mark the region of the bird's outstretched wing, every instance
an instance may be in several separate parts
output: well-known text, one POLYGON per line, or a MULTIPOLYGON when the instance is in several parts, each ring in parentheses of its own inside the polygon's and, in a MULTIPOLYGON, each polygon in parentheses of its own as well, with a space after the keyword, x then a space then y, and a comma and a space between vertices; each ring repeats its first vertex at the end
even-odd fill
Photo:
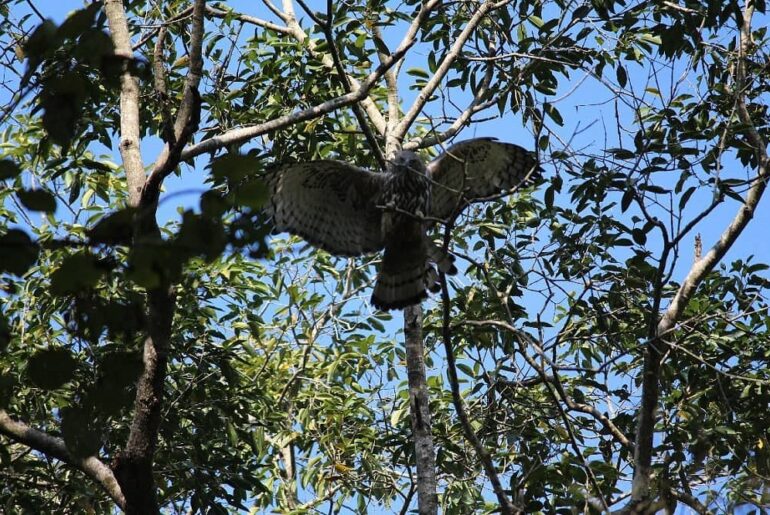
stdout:
POLYGON ((266 177, 270 189, 271 199, 268 211, 273 216, 276 229, 300 236, 310 243, 334 254, 352 256, 379 251, 384 244, 381 232, 381 222, 382 210, 376 206, 385 182, 385 174, 372 173, 343 162, 331 160, 321 160, 284 166, 266 177))
POLYGON ((431 192, 432 198, 431 217, 447 220, 458 213, 470 203, 529 184, 541 173, 535 154, 515 144, 499 142, 492 138, 477 138, 458 143, 450 147, 427 166, 429 177, 433 183, 431 192))

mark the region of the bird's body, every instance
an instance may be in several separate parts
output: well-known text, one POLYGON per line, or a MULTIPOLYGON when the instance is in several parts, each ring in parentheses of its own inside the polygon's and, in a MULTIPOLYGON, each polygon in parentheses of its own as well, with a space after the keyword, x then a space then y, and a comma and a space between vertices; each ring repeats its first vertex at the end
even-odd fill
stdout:
POLYGON ((372 296, 372 304, 381 309, 398 309, 417 303, 427 296, 427 290, 436 290, 438 276, 433 263, 444 273, 455 273, 451 258, 430 240, 427 232, 436 219, 450 221, 468 204, 531 182, 540 173, 534 154, 516 145, 497 142, 490 138, 480 138, 455 144, 426 167, 415 152, 401 151, 390 160, 386 173, 372 173, 340 161, 325 160, 286 166, 268 177, 271 193, 270 210, 277 230, 291 232, 336 255, 359 255, 385 250, 372 296))
POLYGON ((415 152, 401 151, 389 162, 387 182, 385 184, 380 202, 383 207, 381 229, 384 245, 384 254, 377 281, 372 296, 372 304, 379 309, 396 309, 417 303, 427 295, 427 290, 431 289, 436 279, 435 271, 428 257, 427 223, 424 216, 430 211, 431 199, 430 195, 431 187, 424 165, 415 152))

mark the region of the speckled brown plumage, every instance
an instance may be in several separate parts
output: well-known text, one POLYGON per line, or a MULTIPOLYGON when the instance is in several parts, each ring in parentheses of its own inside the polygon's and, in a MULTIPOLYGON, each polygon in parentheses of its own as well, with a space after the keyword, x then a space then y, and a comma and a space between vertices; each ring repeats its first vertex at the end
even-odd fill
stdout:
POLYGON ((389 163, 388 173, 373 173, 341 161, 325 160, 284 166, 267 178, 272 197, 268 209, 274 219, 276 229, 301 236, 310 243, 337 255, 354 256, 385 250, 372 297, 373 305, 381 309, 399 309, 419 302, 427 296, 427 290, 435 290, 437 274, 434 263, 445 273, 455 273, 451 258, 434 245, 426 235, 433 219, 450 220, 470 203, 529 184, 540 172, 535 155, 517 145, 498 142, 491 138, 478 138, 453 145, 425 167, 415 152, 400 151, 389 163))

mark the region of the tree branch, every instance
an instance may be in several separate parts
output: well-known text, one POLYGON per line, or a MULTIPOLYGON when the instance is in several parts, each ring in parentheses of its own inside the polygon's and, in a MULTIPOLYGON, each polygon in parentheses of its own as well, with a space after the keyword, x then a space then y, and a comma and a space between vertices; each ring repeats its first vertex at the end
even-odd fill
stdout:
POLYGON ((538 373, 539 382, 553 385, 559 397, 569 410, 583 413, 589 415, 602 425, 602 427, 614 437, 618 443, 629 449, 633 447, 632 443, 620 429, 606 416, 593 406, 575 402, 567 393, 558 375, 555 364, 551 362, 541 344, 525 332, 519 330, 505 322, 496 320, 466 320, 463 324, 474 326, 489 326, 503 329, 516 336, 518 340, 524 339, 549 365, 554 371, 553 375, 547 374, 544 368, 528 354, 525 353, 526 347, 521 347, 522 355, 530 366, 538 373))
POLYGON ((350 93, 345 94, 309 108, 256 125, 231 130, 189 147, 182 151, 180 156, 181 160, 187 160, 204 153, 214 151, 225 146, 246 141, 257 136, 283 128, 302 121, 309 120, 357 102, 366 97, 371 89, 383 75, 389 69, 402 58, 415 42, 414 37, 404 39, 398 49, 360 84, 360 88, 350 93))
POLYGON ((406 113, 395 128, 395 138, 401 141, 431 96, 449 71, 454 62, 460 54, 464 45, 487 14, 510 2, 501 2, 497 3, 487 0, 480 5, 478 9, 468 22, 444 58, 433 76, 421 90, 412 106, 406 113))
POLYGON ((228 11, 221 10, 207 5, 206 8, 206 13, 212 17, 221 18, 230 17, 241 22, 250 24, 282 34, 289 35, 293 35, 291 29, 259 18, 235 12, 232 9, 228 11))
MULTIPOLYGON (((144 167, 141 154, 140 142, 139 103, 139 82, 137 77, 133 75, 129 67, 125 65, 120 78, 121 87, 120 102, 120 152, 126 174, 129 198, 129 204, 136 207, 139 203, 142 189, 145 179, 144 167)), ((128 59, 132 58, 133 54, 128 26, 122 0, 106 0, 104 7, 116 53, 128 59)))
POLYGON ((434 515, 438 512, 437 485, 434 444, 431 431, 432 425, 425 371, 423 338, 422 333, 422 307, 418 304, 404 309, 404 326, 411 420, 415 450, 415 458, 417 474, 418 511, 420 515, 434 515))
MULTIPOLYGON (((501 483, 490 454, 476 435, 467 416, 460 391, 454 354, 451 343, 450 320, 450 298, 445 273, 441 271, 439 277, 441 286, 442 308, 443 315, 442 332, 447 362, 447 371, 450 383, 453 403, 465 435, 473 447, 482 465, 500 504, 500 512, 505 515, 509 515, 523 511, 519 508, 516 508, 506 494, 501 483)), ((446 231, 450 231, 449 225, 446 231)))
POLYGON ((4 410, 0 409, 0 433, 6 436, 11 440, 59 460, 79 470, 95 481, 110 497, 120 508, 125 508, 125 499, 117 480, 111 469, 96 457, 77 458, 69 452, 63 440, 32 428, 21 422, 13 420, 4 410))
POLYGON ((640 406, 634 457, 635 461, 635 470, 632 488, 631 504, 643 502, 649 497, 652 471, 652 456, 655 413, 659 398, 661 360, 668 346, 664 336, 674 329, 687 305, 698 287, 706 276, 720 261, 738 238, 751 219, 766 188, 770 163, 765 142, 755 127, 745 104, 746 80, 745 61, 751 46, 751 22, 753 14, 752 0, 747 0, 740 29, 740 41, 736 74, 736 102, 738 117, 746 133, 747 138, 754 148, 757 165, 757 173, 742 205, 719 239, 703 257, 693 265, 656 327, 656 339, 648 344, 645 353, 642 393, 642 402, 640 406))
MULTIPOLYGON (((153 464, 158 438, 168 357, 168 349, 175 303, 173 289, 167 281, 162 281, 161 285, 147 292, 147 335, 145 339, 143 357, 144 369, 138 380, 132 424, 126 446, 114 462, 113 469, 126 499, 125 508, 128 514, 158 513, 156 489, 153 477, 153 464)), ((135 239, 157 238, 158 228, 155 218, 158 194, 164 178, 178 165, 182 149, 198 126, 200 103, 197 88, 202 72, 202 47, 205 0, 196 0, 193 7, 190 49, 190 65, 182 98, 173 129, 165 131, 166 145, 157 158, 151 174, 145 182, 138 144, 140 130, 138 114, 138 92, 131 88, 138 85, 136 78, 125 73, 121 93, 121 149, 131 188, 129 202, 130 206, 143 208, 136 227, 135 239), (124 145, 127 134, 136 136, 136 144, 124 145), (131 158, 140 164, 138 170, 134 161, 126 162, 131 158), (132 153, 123 152, 124 148, 132 153)), ((105 6, 116 48, 131 48, 125 12, 121 0, 109 0, 105 6)), ((156 48, 156 60, 162 52, 162 40, 156 48)), ((166 86, 158 83, 156 89, 164 90, 166 86)))

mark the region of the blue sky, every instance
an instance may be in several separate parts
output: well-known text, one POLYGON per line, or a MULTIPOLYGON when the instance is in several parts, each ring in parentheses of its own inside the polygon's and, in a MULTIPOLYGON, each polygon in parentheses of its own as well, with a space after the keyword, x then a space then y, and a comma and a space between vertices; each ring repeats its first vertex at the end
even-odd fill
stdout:
MULTIPOLYGON (((606 138, 605 129, 615 124, 615 106, 612 101, 612 93, 594 80, 583 80, 579 73, 574 73, 575 80, 562 86, 562 90, 572 92, 553 103, 561 112, 565 121, 564 128, 554 127, 565 137, 579 133, 571 142, 574 148, 588 147, 596 149, 603 146, 606 138)), ((173 175, 166 182, 166 193, 161 199, 160 217, 175 218, 177 208, 181 206, 195 206, 205 177, 204 167, 208 159, 207 155, 196 159, 195 171, 185 166, 180 177, 173 175)), ((764 224, 770 214, 770 208, 767 202, 761 202, 754 220, 725 258, 725 263, 754 254, 761 260, 770 255, 770 239, 766 235, 764 224)), ((476 136, 493 136, 518 143, 530 148, 534 146, 533 138, 514 120, 508 117, 479 123, 465 130, 458 139, 466 139, 476 136)), ((716 241, 738 209, 738 204, 733 201, 727 201, 702 223, 698 225, 692 235, 699 231, 703 240, 704 252, 716 241)), ((69 12, 82 6, 83 2, 75 0, 63 0, 55 2, 37 2, 39 11, 57 21, 63 20, 69 12)), ((244 0, 237 0, 227 3, 234 8, 276 22, 280 21, 264 9, 261 3, 244 0)), ((142 141, 143 154, 148 165, 160 149, 160 138, 150 137, 142 141)), ((427 68, 426 55, 418 46, 409 55, 403 70, 413 67, 427 68)), ((690 205, 696 208, 710 203, 712 192, 704 188, 691 198, 690 205)), ((408 76, 402 71, 401 97, 408 106, 416 93, 407 88, 408 76)), ((629 67, 630 80, 644 81, 646 72, 640 67, 629 67)), ((682 258, 673 278, 682 278, 691 263, 682 258)), ((400 34, 396 32, 385 37, 389 40, 398 41, 400 34)), ((323 9, 323 2, 315 1, 309 5, 323 9)), ((109 153, 107 148, 93 150, 99 153, 109 153)), ((113 161, 120 162, 117 152, 113 152, 113 161)), ((546 174, 555 172, 546 164, 546 174)), ((4 101, 6 93, 1 92, 0 101, 4 101)), ((24 9, 24 3, 14 10, 24 9)), ((298 16, 303 17, 298 7, 298 16)))
MULTIPOLYGON (((575 73, 573 82, 563 85, 561 93, 571 92, 555 104, 565 119, 564 127, 555 127, 567 140, 574 132, 579 134, 571 141, 574 147, 590 147, 595 152, 604 147, 607 136, 612 139, 612 132, 605 129, 615 123, 615 109, 611 92, 591 79, 580 81, 580 73, 575 73)), ((161 198, 160 218, 174 219, 178 208, 196 207, 206 173, 207 155, 196 159, 195 170, 183 167, 181 177, 171 176, 166 183, 166 192, 161 198)), ((737 202, 728 200, 694 230, 682 246, 682 255, 672 279, 680 283, 692 263, 692 243, 695 233, 701 233, 705 253, 718 238, 740 207, 737 202)), ((766 226, 770 213, 767 198, 760 205, 754 219, 722 262, 725 263, 755 255, 758 261, 767 261, 770 254, 770 243, 766 226)), ((502 120, 492 120, 477 124, 463 132, 460 139, 466 139, 476 136, 492 136, 533 148, 533 139, 516 119, 507 118, 502 120)), ((61 0, 56 2, 38 1, 38 7, 43 13, 58 22, 69 12, 82 6, 83 2, 72 0, 61 0)), ((260 2, 241 0, 228 3, 236 9, 277 22, 277 20, 264 10, 260 2)), ((143 142, 143 154, 147 164, 151 163, 161 147, 159 137, 148 137, 143 142)), ((690 198, 691 214, 710 202, 712 192, 705 187, 690 198)), ((425 53, 418 46, 410 55, 404 70, 413 66, 427 68, 425 53)), ((402 72, 401 94, 407 106, 415 94, 408 89, 408 76, 402 72)), ((644 69, 632 67, 629 71, 632 83, 643 84, 647 78, 644 69)), ((557 173, 552 164, 545 162, 546 175, 557 173)), ((570 202, 566 194, 556 198, 564 206, 570 202)), ((96 153, 111 153, 107 148, 95 149, 96 153)), ((121 162, 116 152, 112 152, 112 159, 117 163, 121 162)), ((6 101, 6 92, 1 92, 0 101, 6 101)), ((621 214, 618 207, 618 216, 626 219, 629 214, 621 214)), ((612 142, 609 147, 618 146, 612 142)), ((392 34, 397 39, 400 34, 392 34)))

